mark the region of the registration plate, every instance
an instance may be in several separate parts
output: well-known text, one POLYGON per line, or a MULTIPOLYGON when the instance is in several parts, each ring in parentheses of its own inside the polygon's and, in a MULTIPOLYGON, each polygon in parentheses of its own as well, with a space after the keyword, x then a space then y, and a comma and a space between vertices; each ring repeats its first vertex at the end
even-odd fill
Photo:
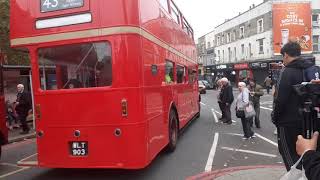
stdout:
POLYGON ((69 144, 70 150, 70 154, 73 156, 87 156, 88 154, 88 142, 70 142, 69 144))

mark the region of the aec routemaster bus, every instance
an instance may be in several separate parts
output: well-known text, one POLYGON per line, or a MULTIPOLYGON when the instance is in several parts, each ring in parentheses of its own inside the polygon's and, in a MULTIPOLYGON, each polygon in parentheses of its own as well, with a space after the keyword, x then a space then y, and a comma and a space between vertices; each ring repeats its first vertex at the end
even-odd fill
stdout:
POLYGON ((42 167, 61 168, 106 168, 137 169, 146 167, 165 146, 170 152, 175 149, 178 137, 178 131, 195 117, 199 116, 199 99, 197 81, 197 66, 195 45, 193 39, 193 30, 172 0, 11 0, 10 25, 12 46, 29 52, 31 60, 37 139, 37 162, 24 162, 42 167))
POLYGON ((2 154, 2 146, 8 143, 8 129, 6 125, 6 120, 5 115, 6 117, 5 102, 4 94, 3 83, 3 65, 2 67, 3 57, 1 53, 0 54, 0 158, 2 154))

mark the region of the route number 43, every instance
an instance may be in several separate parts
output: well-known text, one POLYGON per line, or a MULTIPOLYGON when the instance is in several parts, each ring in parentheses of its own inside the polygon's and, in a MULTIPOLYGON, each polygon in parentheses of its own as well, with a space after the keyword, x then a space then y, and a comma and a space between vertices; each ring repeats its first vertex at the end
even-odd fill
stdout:
POLYGON ((45 3, 44 1, 43 6, 46 6, 48 8, 46 9, 55 8, 57 7, 59 3, 58 4, 58 0, 45 0, 45 3))

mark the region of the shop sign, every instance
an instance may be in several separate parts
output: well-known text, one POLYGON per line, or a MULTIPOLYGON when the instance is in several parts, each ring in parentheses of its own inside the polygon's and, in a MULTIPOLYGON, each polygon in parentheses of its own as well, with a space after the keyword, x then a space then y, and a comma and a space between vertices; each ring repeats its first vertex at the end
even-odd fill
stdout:
POLYGON ((217 64, 216 69, 227 69, 227 65, 218 65, 217 64))
POLYGON ((249 69, 249 67, 247 63, 243 63, 245 64, 235 64, 234 67, 235 70, 248 69, 249 69))

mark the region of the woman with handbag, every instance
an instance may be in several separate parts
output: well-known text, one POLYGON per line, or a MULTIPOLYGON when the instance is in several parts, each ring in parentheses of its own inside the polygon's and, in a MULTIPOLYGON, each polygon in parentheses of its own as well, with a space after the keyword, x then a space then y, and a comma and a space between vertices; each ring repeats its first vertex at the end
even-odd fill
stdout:
POLYGON ((240 93, 237 98, 236 105, 236 116, 241 119, 244 135, 243 139, 247 139, 255 137, 254 134, 254 133, 250 125, 250 118, 252 117, 248 117, 247 112, 246 112, 249 106, 250 106, 249 97, 249 93, 250 93, 246 86, 247 85, 243 82, 239 82, 238 85, 238 86, 240 93))

